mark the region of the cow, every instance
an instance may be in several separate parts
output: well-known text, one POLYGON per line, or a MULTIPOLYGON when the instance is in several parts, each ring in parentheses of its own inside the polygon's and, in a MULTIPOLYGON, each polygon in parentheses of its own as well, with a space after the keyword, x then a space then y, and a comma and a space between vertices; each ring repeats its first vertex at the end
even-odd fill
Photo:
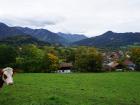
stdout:
POLYGON ((6 83, 8 85, 13 85, 13 68, 9 67, 7 67, 5 68, 0 70, 0 88, 2 88, 4 83, 6 83))

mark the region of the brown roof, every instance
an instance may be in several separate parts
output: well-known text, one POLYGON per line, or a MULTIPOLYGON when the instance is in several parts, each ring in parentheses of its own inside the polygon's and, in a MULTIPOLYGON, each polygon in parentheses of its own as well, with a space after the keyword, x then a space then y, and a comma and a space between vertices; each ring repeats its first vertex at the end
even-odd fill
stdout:
POLYGON ((65 67, 72 67, 73 66, 72 63, 61 63, 60 66, 60 68, 65 67))

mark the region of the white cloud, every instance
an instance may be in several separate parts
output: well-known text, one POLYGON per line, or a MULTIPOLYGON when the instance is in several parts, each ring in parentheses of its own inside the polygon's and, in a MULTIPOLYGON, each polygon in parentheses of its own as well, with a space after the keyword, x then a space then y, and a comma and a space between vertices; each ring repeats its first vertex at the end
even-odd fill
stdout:
POLYGON ((140 0, 10 0, 0 0, 0 20, 3 21, 8 24, 24 26, 28 26, 36 28, 40 28, 40 27, 49 29, 55 32, 59 32, 59 31, 63 32, 74 33, 83 33, 92 36, 100 34, 106 31, 110 30, 118 32, 135 31, 140 31, 140 26, 139 28, 140 20, 140 16, 139 12, 140 8, 140 0))
POLYGON ((38 16, 34 15, 30 16, 15 16, 9 15, 5 15, 0 17, 0 21, 1 21, 8 24, 8 25, 13 26, 13 25, 16 26, 14 25, 19 26, 26 26, 34 28, 42 28, 46 26, 49 26, 58 24, 64 21, 65 19, 61 17, 55 16, 57 17, 51 16, 43 16, 43 17, 39 15, 38 16))

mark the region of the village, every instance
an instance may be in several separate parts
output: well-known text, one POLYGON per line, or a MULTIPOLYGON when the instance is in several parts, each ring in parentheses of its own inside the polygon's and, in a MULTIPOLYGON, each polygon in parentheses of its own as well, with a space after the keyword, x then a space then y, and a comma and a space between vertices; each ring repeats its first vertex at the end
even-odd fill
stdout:
MULTIPOLYGON (((121 51, 112 52, 102 53, 103 58, 102 67, 102 71, 106 72, 117 71, 123 72, 124 71, 135 71, 136 64, 131 60, 131 56, 130 56, 129 52, 124 52, 120 50, 121 51)), ((74 65, 71 63, 61 62, 63 63, 60 63, 59 67, 60 67, 58 71, 56 72, 59 73, 71 73, 74 65)))
POLYGON ((131 55, 130 57, 129 52, 125 52, 125 53, 121 51, 116 51, 118 52, 104 53, 104 57, 103 68, 104 70, 113 71, 127 71, 125 70, 134 71, 135 70, 135 66, 136 66, 131 60, 131 55))

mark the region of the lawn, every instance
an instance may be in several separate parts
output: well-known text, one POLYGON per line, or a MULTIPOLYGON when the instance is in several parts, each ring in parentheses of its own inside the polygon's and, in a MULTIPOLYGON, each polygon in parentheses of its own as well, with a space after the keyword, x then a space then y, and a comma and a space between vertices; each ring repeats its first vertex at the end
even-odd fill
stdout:
POLYGON ((140 105, 140 73, 138 72, 123 72, 121 73, 100 73, 70 74, 46 74, 41 73, 33 74, 32 73, 26 74, 28 73, 22 74, 16 74, 14 77, 15 84, 12 86, 4 86, 2 90, 0 92, 0 105, 140 105))

